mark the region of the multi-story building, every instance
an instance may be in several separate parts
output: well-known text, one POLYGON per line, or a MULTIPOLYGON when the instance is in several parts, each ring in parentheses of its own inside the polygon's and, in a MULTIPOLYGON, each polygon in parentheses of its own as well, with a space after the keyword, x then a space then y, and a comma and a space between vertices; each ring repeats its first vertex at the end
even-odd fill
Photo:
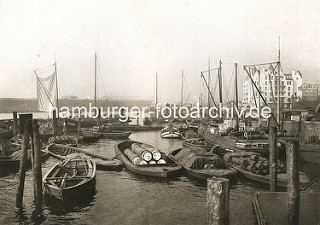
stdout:
POLYGON ((319 99, 320 91, 320 86, 319 84, 315 84, 303 83, 300 88, 300 89, 302 92, 302 100, 306 100, 315 101, 319 99))
MULTIPOLYGON (((271 105, 277 102, 278 96, 278 79, 279 79, 277 70, 273 72, 272 66, 268 68, 260 68, 255 70, 252 76, 252 78, 266 102, 271 105)), ((292 70, 290 74, 283 74, 280 70, 280 102, 282 108, 291 108, 294 101, 296 101, 302 97, 301 84, 302 86, 302 77, 299 71, 292 70)), ((258 106, 258 105, 263 107, 264 103, 259 94, 257 90, 252 83, 250 78, 249 78, 243 82, 243 98, 242 102, 243 106, 247 107, 258 106)))

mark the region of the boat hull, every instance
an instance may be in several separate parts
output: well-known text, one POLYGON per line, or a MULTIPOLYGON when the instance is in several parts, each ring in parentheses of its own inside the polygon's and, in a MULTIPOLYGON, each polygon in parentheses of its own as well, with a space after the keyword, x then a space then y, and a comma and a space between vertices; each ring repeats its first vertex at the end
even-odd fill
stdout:
POLYGON ((63 189, 56 187, 52 185, 44 184, 44 190, 46 194, 51 196, 59 200, 64 201, 71 201, 76 200, 79 198, 85 198, 88 193, 94 192, 95 188, 95 178, 87 182, 82 185, 73 188, 67 189, 63 189))
POLYGON ((104 156, 82 149, 73 147, 66 145, 56 144, 52 144, 48 146, 47 145, 46 151, 51 155, 56 158, 63 160, 67 159, 69 154, 73 154, 76 153, 88 155, 92 160, 96 163, 97 169, 106 170, 113 170, 117 171, 122 170, 123 166, 122 162, 116 159, 110 159, 104 156))
POLYGON ((131 132, 110 132, 106 133, 101 133, 101 137, 103 138, 110 139, 125 139, 129 138, 129 137, 131 134, 131 132))
POLYGON ((228 169, 212 171, 198 170, 192 170, 184 167, 184 168, 190 176, 200 179, 205 180, 209 178, 216 177, 221 177, 231 179, 233 179, 237 172, 236 170, 232 169, 228 169))
MULTIPOLYGON (((67 201, 74 200, 79 198, 84 197, 95 188, 96 170, 96 165, 93 161, 89 160, 85 161, 82 157, 79 158, 75 157, 75 158, 64 161, 53 166, 43 178, 43 182, 45 194, 47 194, 59 200, 63 201, 67 201), (85 176, 75 176, 77 177, 70 176, 67 171, 62 171, 62 174, 66 173, 61 184, 61 186, 65 179, 65 182, 68 182, 67 179, 72 179, 81 181, 66 187, 58 187, 58 183, 54 183, 53 180, 60 178, 58 177, 59 171, 69 167, 65 167, 65 163, 66 164, 70 163, 68 162, 72 163, 76 162, 80 162, 85 164, 89 167, 84 171, 86 171, 85 176)), ((78 169, 74 169, 75 170, 79 171, 78 169)), ((70 172, 70 167, 69 170, 70 172)))
POLYGON ((13 137, 13 131, 2 131, 4 132, 0 132, 0 139, 9 139, 13 137))
POLYGON ((182 167, 181 166, 174 163, 172 164, 163 164, 145 165, 141 165, 139 166, 134 164, 124 155, 123 150, 129 147, 133 143, 135 142, 131 141, 124 141, 114 146, 115 154, 116 154, 116 158, 120 160, 128 170, 134 173, 145 176, 154 177, 159 177, 166 178, 175 177, 180 175, 182 171, 182 167))
MULTIPOLYGON (((251 172, 246 171, 242 169, 238 166, 235 166, 230 163, 227 163, 228 165, 236 170, 241 174, 247 178, 253 180, 257 182, 266 184, 270 185, 270 175, 261 175, 255 174, 251 172)), ((285 173, 278 173, 277 178, 277 186, 280 187, 287 187, 287 174, 285 173)), ((300 176, 300 189, 303 190, 309 186, 310 181, 306 175, 300 172, 301 175, 304 175, 302 176, 300 176)))
POLYGON ((231 179, 233 179, 237 172, 236 170, 232 168, 218 169, 193 169, 184 165, 185 164, 179 163, 179 162, 175 156, 176 154, 182 150, 183 149, 177 149, 169 154, 168 157, 174 161, 178 164, 181 165, 182 168, 187 171, 188 175, 189 175, 195 178, 205 180, 209 178, 216 177, 221 177, 231 179))
POLYGON ((12 159, 5 157, 7 158, 0 158, 0 174, 4 174, 12 172, 12 173, 20 171, 19 170, 20 160, 16 160, 12 159))
POLYGON ((320 164, 320 145, 302 144, 300 144, 299 157, 303 160, 307 162, 313 163, 316 164, 320 164))

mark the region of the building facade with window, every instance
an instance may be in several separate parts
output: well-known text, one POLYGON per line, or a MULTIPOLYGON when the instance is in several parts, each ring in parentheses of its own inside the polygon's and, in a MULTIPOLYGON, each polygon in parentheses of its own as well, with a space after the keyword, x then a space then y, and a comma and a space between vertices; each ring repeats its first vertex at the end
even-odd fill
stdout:
MULTIPOLYGON (((276 104, 278 96, 278 71, 273 71, 275 70, 271 67, 267 68, 260 68, 253 71, 252 79, 260 91, 258 92, 250 78, 246 79, 243 84, 243 98, 242 102, 243 106, 247 107, 260 106, 265 106, 264 102, 258 93, 260 92, 267 103, 267 104, 271 106, 276 104)), ((302 84, 302 74, 298 71, 292 70, 290 74, 283 74, 280 70, 280 102, 282 108, 291 108, 294 101, 298 101, 302 96, 302 92, 301 88, 302 84)))
POLYGON ((302 93, 302 100, 316 101, 319 100, 320 85, 318 84, 303 83, 300 88, 300 89, 302 93))

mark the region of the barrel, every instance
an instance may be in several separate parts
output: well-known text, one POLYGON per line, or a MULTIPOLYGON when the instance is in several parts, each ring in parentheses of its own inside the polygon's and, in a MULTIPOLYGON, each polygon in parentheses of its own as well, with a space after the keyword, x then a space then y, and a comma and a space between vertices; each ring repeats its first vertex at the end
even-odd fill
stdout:
POLYGON ((262 163, 265 168, 269 168, 269 161, 265 161, 262 163))
POLYGON ((159 159, 157 162, 157 164, 166 164, 166 160, 163 159, 159 159))
POLYGON ((157 160, 161 159, 161 154, 159 150, 150 145, 146 144, 142 144, 144 143, 140 144, 140 147, 144 148, 146 150, 152 154, 153 159, 157 161, 157 160))
POLYGON ((231 154, 226 154, 223 156, 223 160, 227 162, 230 162, 232 158, 233 155, 231 154))
POLYGON ((256 169, 255 166, 256 162, 250 161, 249 165, 246 167, 247 171, 249 171, 254 172, 252 171, 256 169))
POLYGON ((252 160, 256 162, 259 161, 259 156, 257 155, 250 155, 250 160, 252 160))
POLYGON ((204 167, 204 169, 211 169, 210 164, 205 164, 204 167))
POLYGON ((124 150, 124 153, 128 158, 132 163, 132 161, 135 157, 139 157, 130 149, 128 148, 124 150))
POLYGON ((247 167, 249 164, 249 160, 245 158, 241 158, 239 162, 241 166, 242 165, 243 167, 247 167))
POLYGON ((158 160, 161 159, 161 154, 159 150, 155 149, 154 148, 151 152, 152 155, 154 160, 158 160))
POLYGON ((239 163, 239 158, 235 157, 234 156, 231 160, 232 163, 237 164, 239 163))
POLYGON ((141 159, 140 157, 136 156, 137 157, 133 158, 132 163, 136 165, 147 165, 147 162, 146 161, 141 159))
POLYGON ((152 154, 144 148, 143 148, 137 143, 133 143, 131 147, 132 151, 135 153, 139 156, 146 161, 150 161, 152 158, 152 154))
POLYGON ((255 165, 255 166, 257 169, 262 171, 264 169, 263 162, 262 161, 258 161, 255 165))
POLYGON ((128 148, 124 150, 124 153, 133 164, 138 165, 145 165, 148 163, 144 160, 143 160, 133 152, 132 151, 132 150, 128 148))
POLYGON ((157 164, 156 161, 152 160, 151 161, 150 160, 148 164, 157 164))

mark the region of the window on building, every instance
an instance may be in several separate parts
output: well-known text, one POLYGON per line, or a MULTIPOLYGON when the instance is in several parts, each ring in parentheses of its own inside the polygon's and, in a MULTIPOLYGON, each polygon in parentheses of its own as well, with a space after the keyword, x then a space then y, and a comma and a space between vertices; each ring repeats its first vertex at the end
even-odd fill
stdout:
POLYGON ((290 89, 292 88, 288 87, 288 91, 292 90, 290 89))

